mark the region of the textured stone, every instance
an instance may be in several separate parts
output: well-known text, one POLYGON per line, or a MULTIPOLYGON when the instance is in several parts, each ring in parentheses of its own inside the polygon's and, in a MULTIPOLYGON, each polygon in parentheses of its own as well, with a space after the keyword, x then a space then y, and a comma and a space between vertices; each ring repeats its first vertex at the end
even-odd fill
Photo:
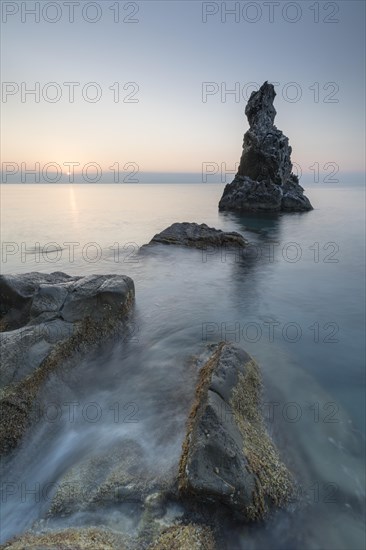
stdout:
POLYGON ((2 330, 0 338, 2 359, 0 371, 1 379, 0 413, 2 420, 0 427, 0 454, 7 454, 17 445, 32 421, 35 400, 41 388, 51 373, 70 365, 80 354, 84 354, 96 344, 117 330, 121 321, 132 306, 134 298, 134 283, 129 277, 121 275, 93 275, 85 277, 70 277, 66 274, 57 272, 49 275, 40 273, 30 273, 22 275, 3 275, 0 280, 0 292, 3 299, 0 320, 2 330))
POLYGON ((187 525, 179 525, 171 527, 164 532, 149 548, 149 550, 215 550, 216 546, 213 536, 209 528, 205 526, 190 524, 187 525))
POLYGON ((131 548, 126 537, 116 532, 103 528, 94 528, 68 529, 59 531, 40 533, 38 534, 29 532, 8 542, 1 547, 4 550, 98 550, 128 550, 131 548))
POLYGON ((34 272, 18 275, 0 275, 0 316, 3 329, 9 329, 18 328, 28 322, 30 317, 30 309, 35 293, 41 284, 55 284, 59 285, 65 282, 78 280, 81 277, 73 277, 61 272, 56 272, 49 274, 34 272))
POLYGON ((219 203, 219 210, 225 210, 262 212, 289 211, 303 211, 312 209, 310 202, 303 194, 303 188, 298 184, 298 179, 292 172, 291 156, 292 150, 287 137, 274 124, 276 113, 273 103, 276 94, 273 85, 265 82, 259 90, 252 93, 245 110, 250 126, 249 130, 244 134, 243 149, 238 172, 231 184, 226 185, 223 195, 219 203))
POLYGON ((209 246, 220 247, 238 247, 243 248, 248 245, 248 241, 237 232, 226 232, 210 227, 205 224, 201 224, 184 222, 182 223, 174 223, 160 233, 155 235, 148 245, 145 245, 145 247, 157 244, 177 245, 181 246, 204 249, 209 246))
POLYGON ((30 325, 11 331, 0 333, 0 352, 1 356, 0 375, 0 387, 19 382, 38 368, 50 353, 55 343, 69 338, 74 333, 74 327, 72 323, 67 323, 60 319, 56 319, 45 323, 30 325))
POLYGON ((210 504, 224 504, 243 519, 248 520, 260 519, 266 515, 271 508, 284 506, 292 493, 293 484, 291 475, 281 460, 264 427, 260 411, 261 380, 258 366, 246 352, 237 346, 223 342, 210 348, 211 354, 201 369, 196 391, 196 398, 189 417, 180 465, 179 476, 179 489, 182 496, 210 504))
POLYGON ((227 185, 225 189, 224 194, 220 202, 220 210, 226 210, 249 211, 264 212, 279 212, 282 207, 282 203, 283 193, 281 187, 269 181, 255 181, 246 176, 236 176, 232 183, 227 185))

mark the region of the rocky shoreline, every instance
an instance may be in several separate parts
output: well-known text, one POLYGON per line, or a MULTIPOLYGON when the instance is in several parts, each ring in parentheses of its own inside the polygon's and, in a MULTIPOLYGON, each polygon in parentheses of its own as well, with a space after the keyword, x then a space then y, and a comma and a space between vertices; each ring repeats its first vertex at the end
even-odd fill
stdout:
MULTIPOLYGON (((159 478, 144 465, 138 444, 129 440, 116 441, 113 448, 78 464, 67 472, 60 481, 43 520, 38 520, 30 531, 4 544, 3 549, 34 548, 74 549, 101 548, 201 549, 211 550, 218 547, 215 541, 220 536, 217 524, 208 524, 201 512, 212 510, 212 517, 220 513, 235 517, 240 524, 263 519, 273 509, 285 506, 293 488, 292 476, 281 460, 264 427, 260 411, 261 385, 259 367, 245 351, 231 344, 223 342, 208 346, 196 359, 197 382, 190 413, 182 430, 185 434, 179 464, 159 478), (136 520, 136 537, 129 537, 105 524, 58 530, 57 520, 77 514, 110 509, 127 503, 133 507, 136 520), (183 516, 176 517, 168 510, 173 506, 182 506, 183 516)), ((1 311, 2 331, 1 338, 6 357, 2 367, 3 381, 1 407, 3 422, 0 440, 2 455, 12 457, 32 424, 35 399, 50 376, 60 371, 67 378, 86 352, 109 335, 112 329, 124 320, 133 306, 135 292, 133 281, 128 277, 117 275, 81 277, 70 277, 63 273, 44 274, 30 273, 25 275, 1 276, 0 289, 3 306, 1 311), (21 356, 14 360, 21 336, 20 330, 27 331, 21 356), (43 328, 36 337, 31 331, 43 328)))

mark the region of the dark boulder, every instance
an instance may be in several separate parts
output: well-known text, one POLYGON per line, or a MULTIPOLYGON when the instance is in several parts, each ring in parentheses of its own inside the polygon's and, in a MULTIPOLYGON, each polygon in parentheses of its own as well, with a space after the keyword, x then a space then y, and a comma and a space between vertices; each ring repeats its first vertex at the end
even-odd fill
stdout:
POLYGON ((255 181, 246 176, 236 176, 233 182, 225 187, 224 193, 220 203, 220 210, 226 210, 249 211, 264 212, 279 212, 281 209, 283 196, 281 187, 269 181, 255 181))
POLYGON ((201 370, 196 390, 196 397, 188 420, 186 437, 184 441, 179 473, 179 488, 182 496, 210 504, 224 504, 246 521, 262 518, 273 508, 285 505, 292 493, 293 487, 292 477, 280 458, 265 429, 260 410, 261 381, 259 368, 253 359, 242 349, 232 344, 224 342, 211 347, 211 353, 201 370))
POLYGON ((18 275, 0 275, 0 317, 2 325, 2 330, 9 329, 18 328, 28 322, 30 317, 30 307, 36 292, 41 284, 61 285, 61 283, 78 280, 81 277, 72 277, 60 272, 56 272, 49 274, 34 272, 18 275))
POLYGON ((0 291, 2 298, 0 348, 2 360, 0 370, 0 387, 2 391, 0 401, 0 414, 3 421, 0 428, 0 454, 8 453, 17 445, 32 420, 32 413, 38 392, 51 374, 61 367, 65 367, 78 354, 84 354, 100 341, 119 329, 120 323, 131 307, 134 299, 134 283, 129 277, 121 275, 93 275, 85 277, 72 277, 60 272, 51 274, 31 273, 20 275, 3 275, 0 279, 0 291))
POLYGON ((289 211, 303 211, 312 209, 310 202, 303 194, 303 188, 298 184, 298 179, 292 172, 291 156, 292 150, 287 137, 274 124, 276 113, 273 103, 276 94, 273 85, 265 82, 259 90, 252 93, 245 110, 250 126, 249 130, 244 134, 243 150, 237 175, 231 184, 226 185, 223 195, 219 203, 219 210, 225 210, 262 212, 289 211))
POLYGON ((205 224, 201 224, 184 222, 182 223, 175 223, 170 226, 161 232, 155 235, 148 245, 144 245, 142 248, 157 244, 175 245, 201 249, 205 249, 209 246, 220 247, 238 247, 243 248, 247 246, 248 242, 243 236, 236 232, 226 232, 210 227, 205 224))

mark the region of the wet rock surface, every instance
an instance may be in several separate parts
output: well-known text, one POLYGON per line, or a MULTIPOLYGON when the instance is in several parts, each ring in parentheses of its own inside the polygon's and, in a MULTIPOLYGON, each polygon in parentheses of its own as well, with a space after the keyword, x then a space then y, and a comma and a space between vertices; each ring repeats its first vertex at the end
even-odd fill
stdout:
POLYGON ((273 85, 265 82, 258 91, 252 93, 245 110, 250 126, 249 130, 244 134, 243 150, 238 171, 232 183, 226 186, 222 197, 219 203, 219 210, 276 212, 281 211, 304 211, 313 209, 310 202, 304 194, 304 190, 299 184, 297 176, 292 174, 291 149, 288 139, 274 124, 276 113, 273 103, 276 94, 273 85))
POLYGON ((155 235, 148 245, 143 245, 142 250, 155 244, 175 245, 200 249, 204 249, 209 246, 218 247, 238 247, 243 248, 247 246, 248 242, 243 236, 236 232, 226 232, 210 227, 205 224, 201 224, 184 222, 182 223, 175 223, 170 226, 161 232, 155 235))
POLYGON ((192 524, 188 524, 189 525, 174 526, 168 529, 160 536, 158 540, 149 547, 149 550, 170 550, 174 548, 181 550, 215 550, 216 546, 210 528, 192 524))
POLYGON ((86 528, 82 529, 68 529, 52 532, 48 531, 38 534, 28 533, 20 537, 18 537, 1 546, 2 550, 85 550, 130 550, 131 547, 125 537, 118 533, 102 528, 86 528))
POLYGON ((152 464, 144 454, 143 443, 121 435, 111 444, 96 444, 95 450, 87 453, 64 472, 55 485, 55 489, 42 516, 27 533, 7 543, 4 548, 15 550, 25 545, 30 548, 90 548, 94 540, 98 548, 119 548, 163 550, 167 548, 209 550, 222 546, 217 526, 231 517, 240 524, 263 518, 273 508, 285 506, 292 489, 292 479, 265 431, 259 407, 261 384, 258 366, 244 350, 234 345, 223 342, 205 347, 203 353, 191 359, 198 379, 186 428, 182 422, 183 444, 180 458, 168 468, 152 464))
POLYGON ((191 410, 180 463, 179 480, 179 487, 181 495, 207 503, 224 504, 245 521, 263 518, 271 509, 285 505, 293 491, 293 481, 291 475, 281 460, 265 429, 260 411, 261 378, 257 364, 244 350, 231 344, 222 343, 212 347, 211 353, 201 370, 196 390, 196 398, 191 410))
POLYGON ((144 548, 148 550, 215 550, 216 548, 212 534, 209 528, 193 524, 178 525, 167 528, 151 545, 142 545, 117 531, 101 527, 70 529, 65 529, 57 531, 45 531, 37 534, 28 533, 1 546, 2 550, 101 550, 140 550, 144 548))
POLYGON ((0 430, 0 454, 7 453, 17 445, 31 420, 31 412, 34 401, 39 390, 50 374, 66 364, 76 352, 84 353, 96 343, 106 337, 131 308, 134 297, 134 285, 131 278, 121 275, 93 275, 86 277, 71 277, 63 273, 57 272, 52 274, 32 273, 21 275, 4 275, 0 277, 1 315, 0 351, 2 356, 0 375, 0 412, 3 420, 0 430))

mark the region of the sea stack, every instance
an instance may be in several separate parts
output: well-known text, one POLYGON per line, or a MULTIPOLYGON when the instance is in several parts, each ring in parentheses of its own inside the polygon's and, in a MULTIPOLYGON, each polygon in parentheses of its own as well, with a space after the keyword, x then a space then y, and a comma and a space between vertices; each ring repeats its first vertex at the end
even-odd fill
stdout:
POLYGON ((238 171, 232 183, 226 185, 223 195, 219 203, 219 210, 263 212, 294 211, 307 211, 313 208, 308 198, 303 194, 304 190, 299 184, 298 177, 292 173, 291 153, 292 149, 286 136, 274 124, 276 113, 273 103, 276 95, 273 85, 266 81, 258 91, 252 92, 245 110, 250 127, 244 135, 243 150, 238 171))

